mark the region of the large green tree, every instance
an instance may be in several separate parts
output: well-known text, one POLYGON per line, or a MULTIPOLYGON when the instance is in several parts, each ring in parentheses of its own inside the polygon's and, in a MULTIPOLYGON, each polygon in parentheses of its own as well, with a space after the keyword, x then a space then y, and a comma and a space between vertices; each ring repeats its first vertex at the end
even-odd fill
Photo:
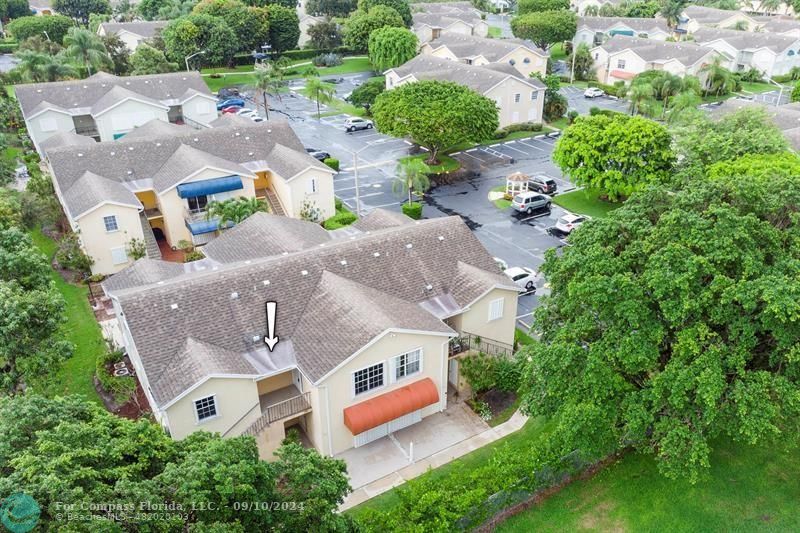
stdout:
POLYGON ((416 56, 417 52, 418 40, 416 34, 405 28, 386 26, 375 30, 369 35, 368 43, 369 59, 376 71, 381 72, 401 65, 416 56))
POLYGON ((346 21, 344 27, 344 44, 355 51, 360 52, 366 52, 368 49, 369 37, 372 32, 385 26, 400 27, 405 27, 402 17, 392 8, 383 5, 379 5, 371 8, 368 12, 360 10, 353 13, 346 21))
POLYGON ((19 18, 12 21, 6 26, 7 32, 14 36, 18 41, 22 42, 29 38, 46 36, 50 41, 60 44, 70 28, 75 25, 73 20, 67 17, 60 15, 53 15, 49 16, 28 16, 19 18))
POLYGON ((577 28, 577 16, 569 10, 560 10, 558 11, 545 11, 516 16, 511 21, 511 28, 515 37, 529 40, 542 49, 547 50, 554 44, 574 38, 577 28))
POLYGON ((179 69, 178 64, 168 60, 163 52, 142 42, 137 48, 135 52, 130 56, 131 74, 134 75, 157 74, 171 72, 179 69))
POLYGON ((411 11, 408 0, 358 0, 358 8, 360 11, 367 12, 373 7, 381 5, 389 7, 395 10, 401 17, 406 27, 411 27, 412 18, 411 11))
POLYGON ((517 13, 521 15, 529 13, 548 11, 566 10, 570 9, 570 4, 569 0, 519 0, 517 3, 517 13))
POLYGON ((202 0, 193 9, 193 13, 206 14, 223 19, 236 35, 238 51, 245 51, 260 50, 260 46, 269 41, 269 14, 266 8, 249 7, 240 0, 202 0))
POLYGON ((787 173, 729 175, 710 181, 701 179, 681 190, 657 187, 637 194, 607 218, 590 221, 571 237, 571 246, 556 253, 549 251, 542 269, 551 286, 551 295, 536 313, 535 328, 541 332, 541 342, 527 349, 523 406, 528 413, 550 417, 554 425, 553 442, 562 452, 577 450, 595 457, 627 446, 656 457, 660 470, 666 475, 697 480, 708 467, 714 440, 722 436, 751 444, 774 440, 796 445, 800 426, 800 328, 800 285, 796 273, 800 259, 795 212, 800 204, 800 185, 796 166, 787 173))
POLYGON ((664 126, 644 118, 616 114, 612 116, 600 115, 578 118, 564 133, 556 145, 552 159, 577 185, 602 189, 613 201, 628 195, 648 184, 666 181, 670 175, 675 159, 671 146, 670 134, 664 126))
POLYGON ((239 197, 220 201, 213 201, 208 204, 206 218, 209 219, 218 219, 220 228, 223 228, 240 223, 250 216, 259 211, 264 212, 268 210, 266 203, 261 200, 254 198, 239 197))
POLYGON ((8 20, 32 15, 28 0, 0 0, 0 20, 8 20))
POLYGON ((332 17, 347 17, 350 13, 356 9, 356 0, 308 0, 305 5, 306 13, 313 15, 320 16, 324 15, 332 17))
POLYGON ((111 7, 108 0, 53 0, 52 5, 53 10, 58 13, 69 17, 79 23, 84 25, 88 24, 90 15, 93 14, 111 14, 111 7))
POLYGON ((171 20, 189 14, 198 0, 142 0, 136 4, 136 10, 143 19, 147 20, 171 20))
POLYGON ((81 67, 85 67, 89 75, 103 67, 111 67, 113 64, 108 52, 100 37, 86 29, 78 27, 72 27, 68 32, 63 41, 64 47, 64 55, 72 60, 81 67))
POLYGON ((273 51, 278 52, 295 49, 297 46, 300 35, 299 20, 296 9, 290 8, 275 4, 272 4, 267 7, 269 14, 269 39, 273 51))
POLYGON ((204 14, 190 14, 171 21, 163 30, 161 34, 165 45, 167 57, 173 61, 182 64, 187 56, 204 50, 203 63, 219 65, 227 63, 234 55, 238 47, 235 34, 223 19, 204 14))
POLYGON ((342 36, 340 26, 337 22, 329 19, 323 20, 310 26, 307 31, 310 46, 316 49, 323 50, 331 50, 342 45, 342 36))
POLYGON ((403 85, 378 96, 372 110, 377 127, 382 132, 399 137, 411 137, 415 142, 429 150, 427 162, 432 165, 439 164, 438 155, 446 148, 465 142, 478 142, 491 136, 498 128, 498 112, 495 102, 460 84, 433 80, 426 80, 403 85))

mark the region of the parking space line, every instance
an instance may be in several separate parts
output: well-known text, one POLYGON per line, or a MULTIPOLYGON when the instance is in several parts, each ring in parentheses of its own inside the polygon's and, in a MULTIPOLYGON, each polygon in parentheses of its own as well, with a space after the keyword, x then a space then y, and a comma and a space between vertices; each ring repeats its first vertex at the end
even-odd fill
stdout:
POLYGON ((517 141, 520 143, 518 144, 522 144, 531 148, 537 150, 544 152, 546 152, 547 151, 543 148, 521 141, 517 141))
POLYGON ((384 204, 376 206, 368 206, 374 209, 380 208, 393 206, 396 205, 402 205, 402 202, 398 201, 399 202, 388 203, 390 204, 384 204))
MULTIPOLYGON (((506 143, 505 142, 504 147, 524 154, 526 154, 528 153, 524 151, 509 145, 511 143, 506 143)), ((512 141, 510 142, 514 142, 516 141, 512 141)))
MULTIPOLYGON (((381 195, 382 195, 386 193, 382 191, 380 192, 364 194, 359 195, 360 200, 361 199, 369 197, 381 195)), ((355 197, 351 197, 353 198, 349 198, 346 200, 355 200, 355 197)))

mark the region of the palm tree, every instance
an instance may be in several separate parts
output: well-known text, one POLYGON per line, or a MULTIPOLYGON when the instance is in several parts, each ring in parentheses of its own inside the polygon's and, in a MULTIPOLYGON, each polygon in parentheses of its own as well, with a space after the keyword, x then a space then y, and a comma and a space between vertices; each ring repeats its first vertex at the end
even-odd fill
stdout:
POLYGON ((705 87, 706 94, 716 94, 717 96, 731 92, 736 89, 736 80, 732 72, 722 65, 722 58, 717 55, 712 62, 703 66, 699 71, 706 76, 705 87))
POLYGON ((683 90, 683 82, 681 78, 666 71, 662 71, 659 76, 658 76, 652 80, 652 85, 656 98, 663 100, 662 113, 662 117, 663 117, 669 104, 669 99, 683 90))
POLYGON ((311 76, 306 78, 306 84, 301 93, 306 97, 317 102, 318 121, 321 117, 320 108, 321 103, 327 104, 333 101, 335 93, 335 86, 332 84, 324 82, 317 77, 311 76))
POLYGON ((72 78, 77 76, 75 69, 68 63, 64 59, 61 55, 55 56, 47 56, 47 61, 39 67, 44 81, 52 82, 67 78, 72 78))
POLYGON ((110 59, 106 48, 98 36, 86 29, 74 27, 69 29, 68 33, 64 38, 65 52, 66 56, 86 66, 89 75, 92 76, 92 67, 96 68, 110 63, 110 59))
POLYGON ((668 122, 674 122, 688 110, 691 109, 696 109, 702 100, 698 93, 697 93, 692 90, 679 93, 672 98, 671 103, 667 117, 668 122))
POLYGON ((42 81, 41 68, 49 61, 49 55, 31 50, 18 50, 14 55, 20 61, 15 68, 24 81, 38 82, 42 81))
POLYGON ((267 96, 269 92, 277 94, 283 89, 283 80, 282 82, 283 73, 273 65, 256 66, 254 79, 252 85, 255 89, 261 93, 267 120, 269 118, 269 108, 267 96))
POLYGON ((266 203, 256 198, 250 198, 241 197, 237 198, 232 198, 222 201, 214 201, 209 203, 206 207, 206 219, 209 220, 216 218, 219 220, 219 230, 224 229, 230 225, 238 224, 256 212, 268 212, 268 207, 266 203))
POLYGON ((652 85, 648 83, 644 82, 642 83, 632 83, 625 92, 625 96, 629 100, 630 104, 629 110, 631 115, 635 115, 642 106, 648 106, 651 102, 655 93, 652 85))
POLYGON ((667 21, 668 26, 673 29, 677 27, 681 16, 688 3, 688 0, 666 0, 661 9, 661 14, 667 21))
POLYGON ((759 4, 759 10, 767 14, 773 13, 778 11, 784 2, 783 0, 761 0, 759 4))
POLYGON ((421 159, 417 158, 402 160, 397 166, 397 176, 392 186, 393 192, 398 195, 408 194, 408 203, 412 203, 412 192, 416 192, 423 193, 430 188, 430 181, 428 177, 430 170, 429 166, 421 159))

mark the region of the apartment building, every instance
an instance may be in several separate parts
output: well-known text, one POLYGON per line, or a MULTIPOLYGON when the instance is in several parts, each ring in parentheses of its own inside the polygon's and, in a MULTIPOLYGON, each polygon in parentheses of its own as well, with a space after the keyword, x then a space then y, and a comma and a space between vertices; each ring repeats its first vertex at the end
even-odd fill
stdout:
POLYGON ((117 35, 132 54, 140 44, 157 36, 160 32, 168 23, 168 21, 134 21, 132 22, 106 22, 99 25, 97 30, 97 34, 102 36, 111 35, 117 35))
POLYGON ((792 68, 800 67, 800 37, 779 34, 766 31, 749 32, 712 28, 699 28, 694 35, 695 41, 702 46, 712 48, 730 59, 731 68, 735 71, 745 71, 754 69, 766 76, 771 78, 788 74, 792 68))
POLYGON ((616 35, 644 38, 661 41, 665 41, 671 34, 665 19, 661 18, 636 18, 614 17, 590 17, 584 16, 578 18, 577 30, 572 42, 576 46, 583 44, 593 47, 601 44, 616 35))

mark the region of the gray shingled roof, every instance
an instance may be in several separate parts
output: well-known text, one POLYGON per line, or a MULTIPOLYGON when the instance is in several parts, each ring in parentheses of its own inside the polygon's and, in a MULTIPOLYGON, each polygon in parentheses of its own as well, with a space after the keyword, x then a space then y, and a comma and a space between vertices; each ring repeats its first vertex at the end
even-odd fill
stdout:
POLYGON ((461 12, 472 13, 479 17, 481 13, 470 2, 460 1, 455 2, 430 2, 414 3, 412 7, 419 12, 436 13, 457 13, 461 12))
POLYGON ((290 169, 297 166, 314 166, 329 170, 307 154, 302 144, 287 122, 228 122, 222 121, 218 127, 196 130, 188 126, 179 126, 180 130, 171 129, 167 135, 160 135, 161 125, 144 124, 141 128, 148 136, 133 133, 116 141, 82 146, 77 150, 71 146, 49 149, 47 155, 54 177, 61 191, 67 191, 87 170, 120 183, 130 183, 133 189, 154 188, 158 193, 176 184, 175 180, 187 177, 189 173, 212 163, 224 166, 251 175, 256 168, 262 170, 267 166, 282 175, 278 169, 290 169), (277 145, 283 146, 278 150, 272 150, 277 145))
POLYGON ((146 257, 137 260, 130 266, 103 281, 103 286, 106 291, 111 292, 128 288, 156 283, 162 281, 179 276, 185 273, 184 264, 151 259, 146 257))
POLYGON ((117 85, 112 88, 96 101, 91 107, 91 114, 95 116, 104 112, 115 105, 125 100, 134 99, 150 104, 157 107, 168 109, 168 107, 156 100, 142 95, 132 91, 124 87, 117 85))
POLYGON ((734 11, 695 5, 689 5, 684 9, 683 14, 690 18, 695 20, 702 24, 717 24, 724 21, 734 15, 739 14, 746 15, 740 11, 734 11))
POLYGON ((760 109, 764 111, 766 115, 780 130, 785 131, 795 129, 800 127, 800 109, 784 106, 775 107, 773 106, 768 106, 759 102, 739 99, 731 99, 725 101, 722 105, 716 108, 713 116, 720 117, 733 113, 742 109, 760 109))
POLYGON ((414 26, 421 25, 427 25, 432 27, 445 28, 456 22, 463 22, 472 25, 481 21, 480 17, 468 12, 459 12, 458 11, 443 13, 416 13, 412 15, 413 23, 414 26))
POLYGON ((124 135, 124 139, 129 140, 140 140, 151 139, 157 137, 180 135, 186 132, 183 126, 161 120, 150 120, 144 124, 135 128, 131 131, 124 135))
MULTIPOLYGON (((212 95, 198 72, 187 72, 151 75, 118 77, 104 72, 100 72, 86 79, 45 83, 15 85, 15 94, 25 117, 31 116, 43 101, 64 109, 85 113, 116 87, 123 88, 143 97, 163 103, 180 100, 190 88, 202 94, 212 95)), ((109 103, 106 98, 104 104, 109 103)))
POLYGON ((136 21, 132 22, 124 22, 120 23, 112 22, 107 22, 100 25, 107 34, 116 34, 123 30, 142 37, 146 39, 155 36, 157 31, 161 30, 167 25, 169 21, 136 21))
POLYGON ((796 38, 769 32, 747 32, 728 29, 708 28, 700 28, 694 34, 695 41, 699 44, 703 44, 722 39, 737 50, 753 50, 766 48, 776 53, 781 53, 794 45, 799 41, 796 38))
POLYGON ((713 49, 690 42, 672 42, 616 35, 599 46, 610 53, 614 53, 630 49, 647 62, 663 62, 674 59, 687 66, 693 65, 710 53, 717 53, 713 49))
POLYGON ((365 215, 352 224, 352 227, 362 231, 375 231, 392 227, 413 223, 413 219, 401 213, 384 209, 378 208, 365 215))
POLYGON ((800 29, 800 21, 793 18, 785 18, 774 16, 765 16, 761 17, 754 17, 759 23, 763 32, 782 33, 800 29))
POLYGON ((481 55, 491 62, 499 61, 505 56, 521 46, 526 47, 542 57, 547 57, 548 53, 540 49, 530 42, 516 39, 503 39, 485 38, 476 36, 453 33, 442 33, 440 37, 428 43, 434 48, 445 46, 458 58, 469 58, 481 55))
POLYGON ((138 208, 142 208, 142 204, 135 195, 120 183, 91 172, 87 171, 68 189, 63 192, 64 199, 71 216, 75 218, 83 214, 94 207, 104 202, 113 202, 138 208))
POLYGON ((69 146, 75 147, 86 146, 90 146, 96 144, 93 138, 86 136, 77 134, 73 132, 67 132, 61 131, 49 137, 40 143, 40 148, 45 152, 51 149, 69 146))
POLYGON ((640 32, 658 29, 668 33, 669 30, 666 19, 658 17, 654 18, 613 17, 598 17, 583 16, 578 18, 578 29, 585 27, 598 32, 607 32, 617 25, 623 25, 640 32))
POLYGON ((284 145, 275 144, 267 156, 267 160, 269 163, 270 169, 287 179, 291 178, 310 167, 330 171, 330 167, 328 167, 309 154, 303 149, 300 153, 284 145))
MULTIPOLYGON (((446 217, 416 222, 336 241, 286 255, 215 267, 167 279, 163 283, 110 291, 119 301, 146 373, 151 380, 176 364, 187 338, 195 338, 245 357, 264 346, 261 340, 266 331, 265 301, 275 301, 278 305, 276 331, 282 345, 293 348, 300 369, 309 376, 320 377, 341 361, 328 359, 328 342, 319 342, 317 335, 326 332, 333 342, 338 342, 336 329, 342 326, 342 307, 315 305, 317 323, 323 324, 323 330, 311 332, 297 325, 307 318, 306 305, 320 289, 324 271, 365 286, 360 292, 378 291, 387 294, 374 302, 401 300, 415 305, 441 295, 456 294, 456 303, 463 308, 494 285, 517 289, 498 269, 493 259, 459 217, 446 217), (464 268, 459 262, 487 272, 475 283, 464 283, 464 268)), ((382 325, 398 320, 395 327, 408 326, 409 322, 395 318, 391 309, 383 309, 382 325)), ((169 400, 170 392, 154 388, 153 392, 160 405, 169 400)), ((423 322, 421 328, 433 328, 431 324, 423 322)))
MULTIPOLYGON (((419 55, 404 64, 392 70, 402 78, 412 75, 418 80, 437 79, 435 80, 451 81, 464 85, 482 94, 513 75, 485 67, 470 65, 456 61, 439 58, 429 55, 419 55)), ((544 88, 542 82, 535 78, 523 79, 518 73, 514 77, 537 88, 544 88)))
POLYGON ((220 236, 204 246, 203 251, 207 258, 220 263, 230 263, 283 254, 285 252, 295 252, 329 242, 331 238, 328 232, 318 224, 298 219, 261 212, 254 214, 241 223, 230 229, 226 230, 220 236))

